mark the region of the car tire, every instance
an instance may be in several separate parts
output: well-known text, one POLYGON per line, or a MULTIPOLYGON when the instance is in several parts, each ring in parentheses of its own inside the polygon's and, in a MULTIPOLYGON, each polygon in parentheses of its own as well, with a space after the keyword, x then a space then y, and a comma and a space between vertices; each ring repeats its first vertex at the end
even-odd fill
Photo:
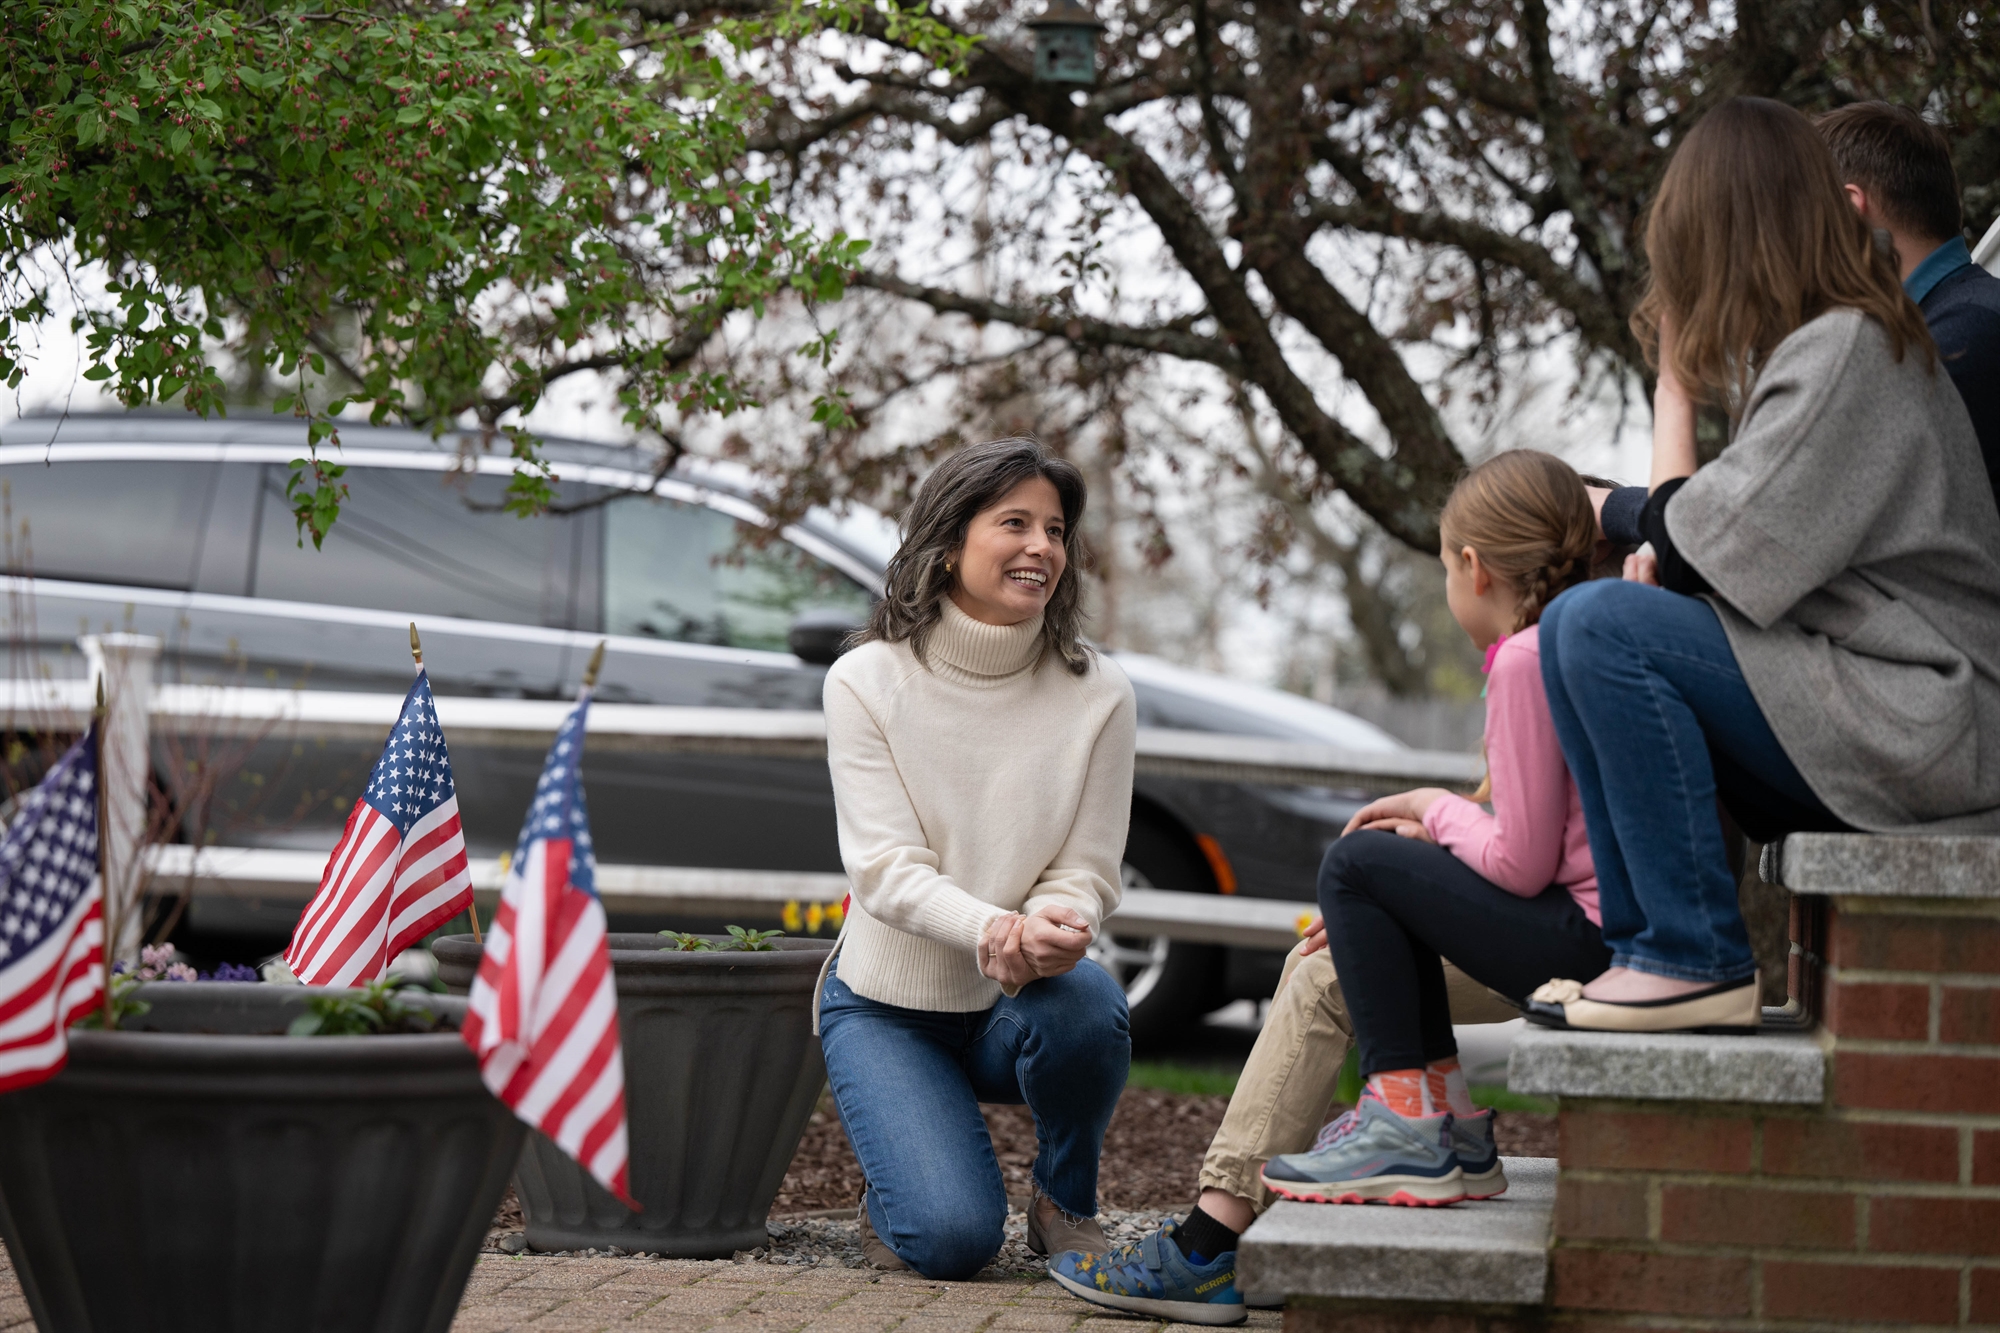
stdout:
MULTIPOLYGON (((1221 948, 1154 936, 1104 935, 1090 949, 1090 956, 1119 981, 1127 996, 1133 1045, 1142 1048, 1168 1039, 1215 1007, 1223 960, 1221 948)), ((1132 822, 1122 872, 1123 886, 1209 894, 1216 892, 1211 873, 1193 845, 1145 820, 1132 822)))

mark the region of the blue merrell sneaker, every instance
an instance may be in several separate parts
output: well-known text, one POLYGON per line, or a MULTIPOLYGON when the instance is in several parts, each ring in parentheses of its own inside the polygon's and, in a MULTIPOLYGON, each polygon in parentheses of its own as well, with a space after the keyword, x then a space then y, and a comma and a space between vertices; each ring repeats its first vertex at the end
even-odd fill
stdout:
POLYGON ((1462 1174, 1466 1199, 1475 1200, 1493 1198, 1505 1192, 1508 1187, 1493 1134, 1494 1114, 1491 1109, 1483 1109, 1471 1115, 1452 1115, 1452 1141, 1454 1153, 1462 1174))
POLYGON ((1324 1203, 1363 1203, 1373 1201, 1415 1206, 1437 1206, 1459 1202, 1466 1196, 1463 1177, 1454 1148, 1449 1113, 1416 1119, 1404 1119, 1370 1094, 1365 1094, 1353 1111, 1327 1127, 1313 1150, 1272 1158, 1261 1171, 1264 1185, 1285 1199, 1324 1203))
POLYGON ((1226 1252, 1197 1267, 1172 1240, 1173 1224, 1169 1224, 1105 1255, 1072 1251, 1055 1256, 1049 1263, 1048 1274, 1077 1297, 1099 1306, 1178 1322, 1208 1325, 1234 1325, 1246 1319, 1246 1308, 1235 1284, 1235 1251, 1226 1252))

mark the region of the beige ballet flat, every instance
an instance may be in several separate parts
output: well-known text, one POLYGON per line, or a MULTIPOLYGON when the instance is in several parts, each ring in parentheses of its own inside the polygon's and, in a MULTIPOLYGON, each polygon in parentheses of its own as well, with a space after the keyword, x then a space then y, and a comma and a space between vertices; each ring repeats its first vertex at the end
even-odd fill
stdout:
POLYGON ((1582 983, 1568 979, 1554 979, 1538 988, 1528 999, 1526 1014, 1528 1021, 1542 1026, 1589 1031, 1652 1033, 1692 1032, 1753 1033, 1761 1026, 1760 977, 1745 981, 1727 982, 1680 996, 1644 1001, 1601 1001, 1584 998, 1582 983))

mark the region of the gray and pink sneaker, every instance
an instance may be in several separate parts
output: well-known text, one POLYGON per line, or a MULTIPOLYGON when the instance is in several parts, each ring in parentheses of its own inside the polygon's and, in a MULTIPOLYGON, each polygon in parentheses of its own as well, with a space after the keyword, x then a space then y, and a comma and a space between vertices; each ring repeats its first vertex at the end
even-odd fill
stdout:
POLYGON ((1406 1119, 1390 1109, 1371 1092, 1365 1092, 1353 1111, 1326 1127, 1312 1150, 1270 1158, 1261 1174, 1264 1185, 1279 1196, 1296 1201, 1333 1204, 1378 1202, 1409 1206, 1452 1205, 1467 1196, 1456 1156, 1449 1113, 1406 1119))
POLYGON ((1504 1193, 1508 1187, 1494 1137, 1494 1112, 1490 1109, 1482 1109, 1470 1115, 1454 1115, 1452 1121, 1452 1147, 1462 1174, 1465 1197, 1472 1200, 1488 1199, 1504 1193))

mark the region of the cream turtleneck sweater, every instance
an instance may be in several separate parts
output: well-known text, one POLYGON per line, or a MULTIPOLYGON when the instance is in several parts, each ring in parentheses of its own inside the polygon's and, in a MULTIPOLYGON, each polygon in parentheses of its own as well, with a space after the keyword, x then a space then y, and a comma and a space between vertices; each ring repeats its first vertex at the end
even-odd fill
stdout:
POLYGON ((1115 663, 1098 654, 1086 675, 1073 675, 1053 658, 1040 662, 1042 618, 1000 628, 975 621, 947 598, 921 665, 907 643, 869 642, 842 656, 825 677, 824 699, 840 848, 853 893, 836 961, 840 979, 864 998, 908 1008, 967 1013, 992 1006, 1002 988, 979 972, 976 948, 989 921, 1007 911, 1030 914, 1055 903, 1074 909, 1096 929, 1120 901, 1120 868, 1130 814, 1136 715, 1132 687, 1115 663))

